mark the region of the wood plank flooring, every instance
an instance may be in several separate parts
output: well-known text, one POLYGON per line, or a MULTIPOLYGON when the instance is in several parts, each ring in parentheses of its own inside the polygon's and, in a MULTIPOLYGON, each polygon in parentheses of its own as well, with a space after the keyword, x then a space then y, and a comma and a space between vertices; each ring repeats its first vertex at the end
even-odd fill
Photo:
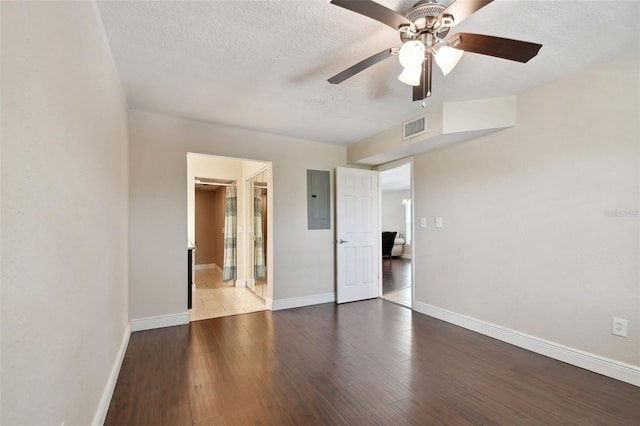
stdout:
POLYGON ((548 425, 563 424, 586 425, 640 425, 640 388, 556 361, 414 312, 379 299, 342 305, 328 304, 274 312, 267 311, 194 322, 189 325, 133 333, 131 338, 106 420, 107 425, 402 425, 548 425))
POLYGON ((382 259, 383 287, 383 294, 384 294, 398 290, 411 286, 411 259, 398 258, 388 259, 382 259))

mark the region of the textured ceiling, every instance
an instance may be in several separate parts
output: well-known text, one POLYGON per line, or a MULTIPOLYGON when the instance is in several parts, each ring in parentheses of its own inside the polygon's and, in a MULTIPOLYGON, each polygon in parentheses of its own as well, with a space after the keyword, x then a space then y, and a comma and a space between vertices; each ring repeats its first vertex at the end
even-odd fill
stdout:
MULTIPOLYGON (((175 1, 99 1, 98 5, 114 57, 131 108, 330 143, 346 145, 363 139, 420 113, 420 102, 411 102, 411 88, 396 80, 401 68, 396 58, 390 58, 335 86, 326 82, 328 78, 359 61, 386 48, 401 45, 397 33, 385 25, 331 4, 328 0, 253 1, 175 1)), ((446 78, 434 66, 433 95, 427 102, 429 106, 447 102, 516 94, 640 48, 640 2, 633 0, 570 1, 558 0, 496 0, 467 19, 450 32, 464 31, 524 40, 544 44, 539 54, 526 64, 466 53, 456 68, 446 78)), ((380 0, 383 5, 398 11, 407 11, 416 1, 380 0)))

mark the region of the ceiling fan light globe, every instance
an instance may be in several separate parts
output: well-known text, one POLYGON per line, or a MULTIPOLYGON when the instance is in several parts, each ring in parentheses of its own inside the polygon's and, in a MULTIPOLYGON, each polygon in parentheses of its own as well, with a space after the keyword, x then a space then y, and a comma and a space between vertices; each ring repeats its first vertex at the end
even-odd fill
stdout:
POLYGON ((408 85, 415 86, 420 86, 420 80, 422 69, 421 65, 416 67, 406 67, 398 77, 400 81, 408 85))
POLYGON ((444 75, 448 75, 450 73, 460 60, 464 52, 465 51, 457 49, 447 46, 441 46, 437 51, 435 55, 435 61, 442 71, 444 75))
POLYGON ((404 43, 400 49, 398 56, 400 64, 405 68, 411 68, 416 67, 421 65, 425 58, 425 44, 418 40, 412 40, 404 43))

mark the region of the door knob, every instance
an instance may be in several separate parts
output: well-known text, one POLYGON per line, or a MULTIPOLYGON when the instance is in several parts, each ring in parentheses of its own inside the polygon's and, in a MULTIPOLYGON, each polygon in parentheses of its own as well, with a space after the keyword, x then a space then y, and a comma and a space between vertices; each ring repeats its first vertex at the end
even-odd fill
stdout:
POLYGON ((340 244, 347 243, 348 241, 341 239, 339 239, 338 243, 340 244))

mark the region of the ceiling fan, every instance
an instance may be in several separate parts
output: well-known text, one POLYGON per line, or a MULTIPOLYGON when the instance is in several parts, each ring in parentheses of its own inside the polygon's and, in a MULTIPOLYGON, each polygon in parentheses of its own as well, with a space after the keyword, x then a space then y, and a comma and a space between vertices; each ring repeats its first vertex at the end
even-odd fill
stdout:
POLYGON ((494 0, 455 0, 447 7, 432 0, 421 0, 411 9, 403 15, 371 0, 331 0, 332 4, 350 10, 378 21, 398 31, 403 45, 399 48, 389 48, 371 56, 328 79, 330 84, 337 84, 391 56, 397 56, 404 69, 398 78, 403 83, 413 86, 413 101, 419 101, 431 96, 432 67, 434 60, 446 76, 453 69, 460 59, 464 51, 526 63, 538 53, 542 45, 533 43, 479 34, 465 33, 457 33, 447 37, 451 28, 494 0))

